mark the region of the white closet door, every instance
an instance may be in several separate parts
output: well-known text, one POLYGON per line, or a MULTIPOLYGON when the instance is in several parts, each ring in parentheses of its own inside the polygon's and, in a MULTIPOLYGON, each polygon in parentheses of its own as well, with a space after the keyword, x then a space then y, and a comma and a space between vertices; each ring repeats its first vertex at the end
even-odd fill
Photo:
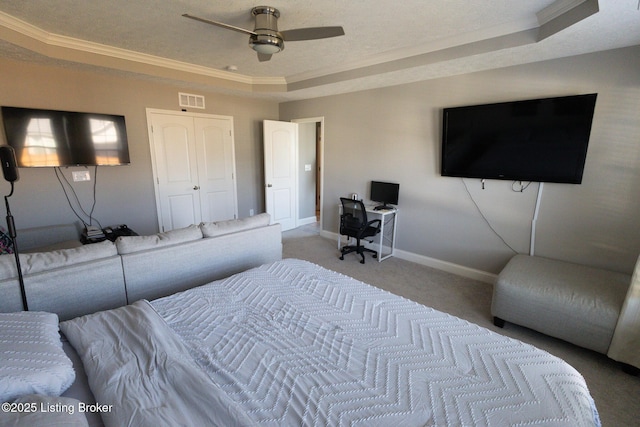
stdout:
POLYGON ((189 117, 154 113, 150 118, 150 136, 152 143, 152 154, 155 160, 156 178, 155 182, 158 207, 159 223, 161 231, 166 231, 199 223, 201 219, 200 197, 198 193, 199 179, 196 159, 195 140, 193 118, 189 117))
POLYGON ((199 189, 202 221, 217 221, 237 218, 234 147, 233 140, 233 122, 228 118, 209 118, 195 117, 196 149, 199 174, 199 189))
POLYGON ((237 217, 237 194, 235 180, 235 164, 232 117, 183 113, 148 109, 147 113, 159 226, 161 231, 167 231, 206 221, 233 219, 237 217))

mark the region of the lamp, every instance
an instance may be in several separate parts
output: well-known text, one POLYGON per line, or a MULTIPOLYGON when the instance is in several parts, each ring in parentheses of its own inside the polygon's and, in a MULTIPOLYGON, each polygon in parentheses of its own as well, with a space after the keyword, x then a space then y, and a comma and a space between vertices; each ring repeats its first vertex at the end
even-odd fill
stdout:
POLYGON ((249 44, 252 49, 261 54, 271 55, 279 52, 284 49, 284 42, 277 32, 269 32, 271 31, 261 34, 255 34, 250 36, 249 44))
POLYGON ((0 159, 5 180, 11 183, 11 190, 9 194, 5 196, 6 216, 8 231, 13 243, 13 248, 20 287, 23 306, 24 310, 28 312, 28 305, 26 297, 25 289, 20 260, 18 247, 16 239, 17 235, 14 220, 11 213, 8 199, 13 195, 14 189, 14 184, 19 178, 14 148, 5 145, 0 147, 0 159))

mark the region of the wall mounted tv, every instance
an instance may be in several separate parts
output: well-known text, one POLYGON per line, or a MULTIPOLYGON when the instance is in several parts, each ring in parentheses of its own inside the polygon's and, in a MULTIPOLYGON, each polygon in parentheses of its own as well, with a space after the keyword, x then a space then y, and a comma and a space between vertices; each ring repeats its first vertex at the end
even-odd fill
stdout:
POLYGON ((121 165, 130 163, 125 117, 118 115, 62 111, 12 107, 3 106, 1 110, 7 144, 15 149, 18 167, 46 167, 90 165, 121 165))
POLYGON ((442 151, 441 174, 443 176, 581 184, 597 94, 560 97, 450 108, 443 109, 442 151))

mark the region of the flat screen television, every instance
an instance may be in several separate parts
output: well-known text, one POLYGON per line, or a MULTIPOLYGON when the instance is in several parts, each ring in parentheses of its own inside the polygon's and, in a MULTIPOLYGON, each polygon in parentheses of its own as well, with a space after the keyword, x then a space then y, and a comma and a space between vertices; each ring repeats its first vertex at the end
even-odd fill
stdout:
POLYGON ((443 109, 441 176, 580 184, 582 180, 597 94, 589 94, 450 108, 443 109))
POLYGON ((18 167, 45 167, 91 165, 121 165, 130 163, 126 126, 124 116, 107 114, 62 111, 2 106, 2 118, 7 144, 15 149, 18 167))
POLYGON ((370 190, 370 200, 383 204, 378 206, 374 209, 389 209, 393 207, 388 205, 397 205, 399 197, 399 184, 395 183, 382 182, 378 181, 371 181, 370 190))

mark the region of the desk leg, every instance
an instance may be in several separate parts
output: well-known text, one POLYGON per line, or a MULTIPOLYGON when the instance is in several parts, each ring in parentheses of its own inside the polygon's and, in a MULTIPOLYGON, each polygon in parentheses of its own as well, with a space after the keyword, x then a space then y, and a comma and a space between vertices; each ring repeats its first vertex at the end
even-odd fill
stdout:
POLYGON ((394 255, 397 218, 397 212, 393 212, 393 213, 382 216, 381 232, 380 233, 378 255, 378 261, 380 262, 394 255), (384 226, 387 221, 386 218, 389 215, 393 215, 393 219, 388 221, 389 222, 391 237, 387 238, 384 233, 384 226), (382 248, 385 243, 385 239, 390 242, 389 249, 390 247, 390 252, 382 257, 382 248))
POLYGON ((382 253, 382 249, 384 241, 384 227, 385 223, 384 219, 384 215, 382 215, 381 218, 380 236, 379 238, 377 256, 378 262, 380 262, 383 260, 382 253))

